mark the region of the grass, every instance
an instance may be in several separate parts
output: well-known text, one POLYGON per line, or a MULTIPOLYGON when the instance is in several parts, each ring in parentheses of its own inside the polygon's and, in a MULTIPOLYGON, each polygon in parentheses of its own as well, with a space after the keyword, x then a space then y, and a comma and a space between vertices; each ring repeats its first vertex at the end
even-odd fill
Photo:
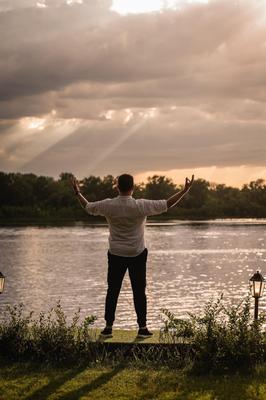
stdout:
POLYGON ((103 366, 75 366, 71 368, 55 367, 33 363, 7 363, 1 362, 0 373, 0 400, 36 400, 40 399, 55 400, 75 400, 80 399, 107 400, 111 399, 120 400, 238 400, 266 400, 266 365, 257 368, 251 373, 236 373, 228 375, 192 375, 188 372, 166 368, 155 368, 122 364, 103 366))
POLYGON ((109 343, 142 343, 140 342, 147 343, 160 343, 160 331, 152 330, 153 334, 153 336, 152 337, 144 338, 137 338, 137 330, 131 330, 113 329, 113 337, 102 340, 100 336, 100 333, 101 329, 93 328, 91 328, 91 336, 93 340, 98 341, 103 341, 109 343))
POLYGON ((261 328, 264 317, 255 323, 250 317, 250 309, 249 298, 236 307, 224 308, 221 303, 222 297, 215 302, 207 303, 203 317, 190 315, 190 319, 184 320, 177 318, 168 310, 163 311, 166 317, 162 338, 159 331, 155 331, 153 337, 142 340, 136 339, 137 331, 113 330, 113 338, 104 340, 107 346, 97 343, 99 339, 99 330, 93 327, 94 318, 90 315, 80 322, 79 312, 74 314, 71 324, 67 324, 65 315, 59 303, 47 316, 41 314, 39 320, 33 321, 30 315, 24 315, 22 305, 9 310, 11 315, 0 328, 0 349, 3 358, 0 357, 0 400, 36 400, 40 399, 61 400, 109 399, 122 400, 253 400, 266 400, 266 332, 261 328), (168 343, 161 345, 161 338, 168 343), (186 346, 178 346, 181 341, 186 346), (256 364, 256 368, 250 368, 256 364))

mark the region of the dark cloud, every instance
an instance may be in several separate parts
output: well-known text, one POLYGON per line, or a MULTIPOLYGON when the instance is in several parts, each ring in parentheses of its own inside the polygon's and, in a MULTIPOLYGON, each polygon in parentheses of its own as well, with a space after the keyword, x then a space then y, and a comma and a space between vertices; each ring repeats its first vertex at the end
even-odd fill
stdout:
POLYGON ((109 9, 112 3, 112 0, 94 0, 92 3, 91 0, 0 0, 0 12, 13 11, 20 10, 18 9, 40 8, 52 7, 53 9, 68 5, 74 6, 80 4, 85 5, 89 5, 93 3, 93 6, 99 8, 109 9))
MULTIPOLYGON (((104 8, 101 3, 88 2, 80 5, 40 8, 31 8, 0 14, 0 33, 2 38, 0 52, 3 56, 0 79, 2 100, 40 93, 65 87, 72 83, 84 81, 105 84, 108 92, 108 84, 136 82, 149 90, 149 83, 152 79, 156 82, 153 91, 157 92, 157 97, 168 97, 167 86, 175 90, 175 97, 182 96, 184 92, 192 96, 203 90, 207 94, 225 91, 232 88, 234 75, 237 71, 237 65, 230 65, 227 59, 230 54, 230 42, 234 42, 235 38, 253 24, 256 16, 253 7, 241 7, 238 3, 216 2, 208 6, 198 6, 182 12, 169 11, 161 14, 148 14, 120 17, 104 8)), ((240 41, 239 53, 247 44, 240 41)), ((124 88, 130 97, 130 88, 124 88)))
POLYGON ((3 124, 0 130, 6 133, 0 156, 0 168, 16 168, 55 175, 64 170, 72 170, 83 176, 90 168, 97 174, 119 173, 125 163, 130 163, 134 172, 215 165, 222 167, 229 165, 265 165, 266 84, 265 75, 266 66, 265 25, 266 8, 262 2, 246 1, 212 1, 207 4, 194 4, 177 11, 169 10, 159 13, 122 16, 110 10, 111 1, 93 1, 74 2, 69 6, 65 0, 38 2, 27 0, 0 1, 0 119, 13 120, 11 130, 3 124), (36 134, 28 135, 18 122, 23 117, 49 118, 49 124, 36 134), (63 121, 77 119, 77 126, 58 137, 56 131, 67 129, 63 121), (131 135, 126 134, 135 125, 140 127, 131 135), (49 116, 52 110, 56 110, 56 121, 49 116), (103 151, 102 162, 94 163, 103 151), (8 144, 8 135, 13 138, 8 144))
POLYGON ((108 9, 103 8, 102 2, 88 2, 81 5, 77 4, 72 6, 63 5, 59 7, 48 7, 43 9, 37 7, 25 8, 4 13, 0 13, 0 33, 1 37, 0 52, 1 57, 0 72, 0 100, 6 100, 26 96, 44 93, 49 90, 55 90, 72 82, 88 78, 94 78, 93 65, 96 71, 99 60, 97 60, 97 51, 101 51, 98 47, 99 34, 102 24, 106 23, 109 15, 108 9))
POLYGON ((139 125, 140 117, 133 118, 128 124, 121 128, 121 124, 111 121, 100 121, 88 126, 78 129, 23 166, 22 171, 38 170, 48 174, 59 174, 61 170, 69 169, 79 175, 84 175, 92 173, 103 175, 110 173, 115 175, 119 173, 123 165, 130 165, 133 173, 158 169, 166 171, 173 168, 188 168, 205 167, 209 165, 216 165, 220 167, 233 166, 246 164, 251 165, 264 165, 266 144, 265 127, 257 123, 247 123, 243 126, 237 122, 228 122, 212 120, 206 120, 206 116, 195 113, 191 110, 181 109, 148 118, 143 124, 139 125), (135 126, 139 126, 125 141, 121 140, 135 126), (186 121, 185 128, 182 120, 186 121), (191 120, 187 122, 190 114, 191 120), (102 153, 107 155, 102 158, 102 153))

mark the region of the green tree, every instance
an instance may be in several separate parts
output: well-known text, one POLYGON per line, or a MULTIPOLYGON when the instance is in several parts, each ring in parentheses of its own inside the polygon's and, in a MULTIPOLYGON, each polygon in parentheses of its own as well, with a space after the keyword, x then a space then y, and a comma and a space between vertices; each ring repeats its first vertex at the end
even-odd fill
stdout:
POLYGON ((196 180, 195 180, 189 192, 182 200, 182 207, 187 208, 194 208, 198 209, 204 206, 208 200, 209 191, 210 183, 207 181, 203 179, 198 179, 196 180))
POLYGON ((102 188, 101 186, 102 182, 100 177, 97 177, 92 175, 88 177, 85 177, 82 181, 83 186, 82 187, 82 192, 86 198, 90 201, 94 201, 101 200, 103 199, 102 188))
POLYGON ((252 217, 266 217, 266 187, 264 179, 257 179, 256 181, 252 181, 248 184, 243 185, 241 192, 242 193, 243 203, 245 206, 245 215, 252 217))
POLYGON ((171 178, 167 178, 166 176, 153 175, 152 177, 148 177, 147 180, 148 181, 145 188, 144 194, 146 198, 151 199, 165 199, 169 197, 174 194, 177 190, 176 186, 173 182, 171 178))
MULTIPOLYGON (((87 219, 88 217, 82 209, 74 194, 69 180, 74 175, 69 172, 62 172, 58 180, 45 176, 37 176, 31 173, 8 173, 0 172, 0 218, 5 219, 45 218, 80 219, 87 219)), ((264 179, 258 179, 245 185, 240 189, 220 184, 211 184, 203 179, 196 179, 188 194, 183 198, 178 206, 170 209, 164 217, 171 218, 196 218, 255 217, 259 218, 266 217, 266 185, 264 179)), ((155 175, 148 177, 147 183, 134 184, 134 197, 138 198, 161 199, 167 198, 182 188, 177 186, 171 179, 165 176, 155 175)), ((92 175, 83 179, 81 189, 85 197, 90 201, 102 200, 107 197, 112 198, 118 195, 117 189, 114 187, 115 179, 111 174, 102 178, 92 175)))

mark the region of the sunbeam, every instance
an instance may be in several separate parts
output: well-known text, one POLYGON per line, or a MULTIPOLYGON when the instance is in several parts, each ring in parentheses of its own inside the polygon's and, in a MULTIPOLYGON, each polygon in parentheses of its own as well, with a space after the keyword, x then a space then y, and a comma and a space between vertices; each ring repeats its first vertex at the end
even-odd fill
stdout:
POLYGON ((145 117, 137 122, 128 129, 118 140, 113 143, 113 145, 101 153, 98 158, 97 158, 88 166, 88 170, 91 174, 95 169, 95 168, 109 156, 123 143, 130 137, 140 129, 145 123, 147 119, 148 115, 145 117))

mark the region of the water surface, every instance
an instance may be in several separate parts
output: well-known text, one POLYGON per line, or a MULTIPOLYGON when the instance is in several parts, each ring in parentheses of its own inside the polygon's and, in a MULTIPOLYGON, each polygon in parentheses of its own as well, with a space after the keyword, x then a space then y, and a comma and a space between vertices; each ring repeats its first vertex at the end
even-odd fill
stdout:
MULTIPOLYGON (((148 250, 147 279, 148 319, 150 328, 157 328, 162 325, 160 309, 166 307, 180 317, 186 317, 188 312, 201 312, 207 301, 223 293, 225 301, 229 303, 238 303, 248 292, 248 279, 259 268, 266 276, 266 220, 240 220, 230 221, 217 220, 205 222, 178 222, 146 224, 146 243, 148 250)), ((27 310, 33 310, 37 313, 50 309, 60 298, 64 311, 70 316, 80 307, 82 316, 93 314, 97 316, 96 326, 103 326, 103 319, 106 288, 108 238, 108 227, 104 225, 77 225, 68 227, 0 227, 0 269, 6 276, 6 288, 0 299, 1 310, 7 304, 24 303, 27 310)), ((136 321, 129 278, 127 273, 120 294, 117 310, 116 327, 136 328, 136 321)), ((266 292, 261 301, 261 308, 266 309, 266 292)))

